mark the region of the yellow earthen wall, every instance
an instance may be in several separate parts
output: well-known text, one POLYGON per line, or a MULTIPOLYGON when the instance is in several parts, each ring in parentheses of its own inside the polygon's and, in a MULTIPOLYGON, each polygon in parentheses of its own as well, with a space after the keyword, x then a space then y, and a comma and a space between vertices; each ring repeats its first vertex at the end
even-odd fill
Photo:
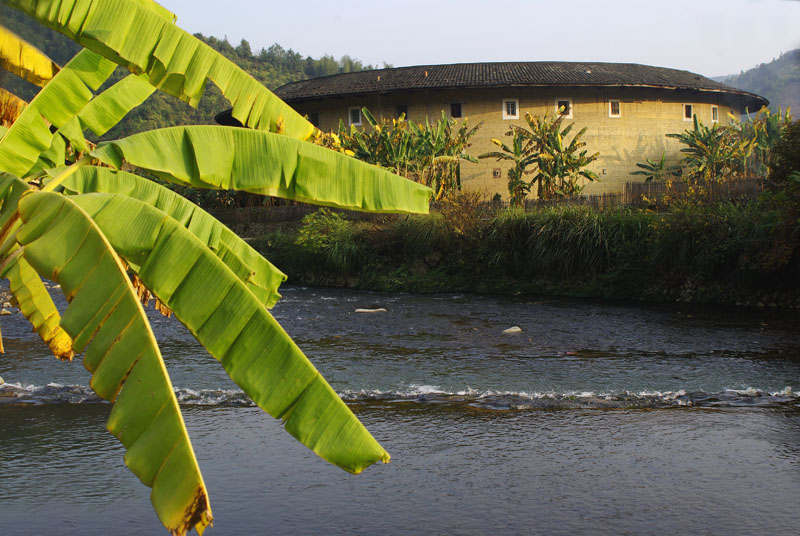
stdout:
MULTIPOLYGON (((443 109, 449 114, 451 102, 462 102, 462 113, 472 126, 482 122, 467 152, 474 156, 499 149, 490 142, 492 138, 502 138, 512 124, 527 126, 524 116, 527 112, 533 115, 555 114, 557 100, 571 99, 573 108, 571 122, 575 122, 574 133, 587 126, 583 137, 588 154, 600 152, 599 158, 588 167, 600 177, 599 181, 587 183, 584 192, 589 194, 621 192, 625 183, 644 179, 629 173, 637 170, 636 163, 649 159, 658 161, 664 152, 669 165, 677 163, 682 157, 677 140, 665 137, 666 133, 679 133, 692 128, 692 122, 684 119, 684 104, 692 104, 694 113, 704 124, 711 125, 711 107, 717 105, 720 124, 729 124, 729 113, 740 114, 721 94, 642 88, 595 88, 573 87, 555 88, 514 87, 480 90, 434 90, 318 100, 293 104, 301 114, 318 113, 322 131, 336 130, 340 119, 348 125, 348 108, 366 106, 378 119, 395 117, 397 104, 408 106, 408 119, 422 123, 427 115, 433 122, 440 117, 443 109), (502 99, 519 99, 519 120, 503 120, 502 99), (611 99, 620 101, 620 118, 609 117, 609 103, 611 99)), ((476 164, 464 161, 460 169, 464 190, 478 190, 489 199, 497 193, 507 199, 507 164, 491 159, 485 159, 476 164), (500 178, 494 178, 494 170, 500 168, 500 178)))

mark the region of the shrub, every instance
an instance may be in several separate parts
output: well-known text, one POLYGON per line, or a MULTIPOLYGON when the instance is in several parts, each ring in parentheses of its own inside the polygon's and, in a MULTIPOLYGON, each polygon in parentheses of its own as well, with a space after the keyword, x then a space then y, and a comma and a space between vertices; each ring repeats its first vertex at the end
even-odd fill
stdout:
POLYGON ((361 232, 357 225, 347 221, 341 214, 323 208, 303 218, 295 243, 307 252, 312 254, 319 264, 338 274, 347 274, 359 272, 365 263, 367 256, 367 247, 361 232))
POLYGON ((774 149, 772 157, 772 171, 769 179, 771 185, 779 187, 786 186, 789 181, 789 177, 793 171, 800 172, 800 120, 788 123, 783 127, 781 138, 777 143, 774 149))

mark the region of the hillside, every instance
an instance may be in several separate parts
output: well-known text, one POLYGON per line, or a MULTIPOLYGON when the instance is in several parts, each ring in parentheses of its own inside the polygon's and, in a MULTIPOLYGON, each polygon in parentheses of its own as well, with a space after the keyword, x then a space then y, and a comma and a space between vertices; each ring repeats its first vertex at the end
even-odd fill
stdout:
MULTIPOLYGON (((289 82, 313 77, 375 68, 348 56, 344 56, 338 60, 329 55, 321 58, 304 57, 291 49, 287 50, 277 44, 253 53, 247 40, 242 40, 236 48, 226 40, 195 34, 202 40, 239 65, 267 87, 273 89, 289 82)), ((156 92, 142 105, 134 110, 104 137, 111 139, 154 128, 186 124, 212 124, 214 115, 230 107, 217 88, 210 83, 196 110, 163 92, 156 92)), ((80 49, 75 43, 58 33, 41 26, 26 15, 0 4, 0 20, 2 24, 45 52, 56 62, 63 65, 80 49)), ((0 69, 0 86, 28 101, 39 89, 0 69)), ((118 67, 109 83, 119 80, 128 72, 118 67)))
POLYGON ((737 75, 730 76, 720 81, 730 86, 761 95, 770 100, 770 109, 776 111, 781 107, 784 111, 788 106, 794 111, 793 115, 797 116, 800 112, 800 48, 783 54, 778 58, 769 63, 763 63, 758 66, 737 75))

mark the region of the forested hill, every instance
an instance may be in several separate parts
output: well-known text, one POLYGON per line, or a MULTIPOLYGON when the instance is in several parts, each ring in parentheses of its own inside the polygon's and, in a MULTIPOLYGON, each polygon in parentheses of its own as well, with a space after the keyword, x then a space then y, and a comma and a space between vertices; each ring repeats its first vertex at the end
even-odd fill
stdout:
MULTIPOLYGON (((246 39, 235 47, 226 40, 194 34, 198 37, 236 63, 269 88, 273 89, 289 82, 320 76, 376 68, 345 55, 338 60, 329 55, 321 58, 304 57, 291 49, 287 50, 277 44, 253 53, 246 39)), ((196 109, 164 93, 156 92, 141 106, 134 110, 118 125, 107 134, 105 138, 116 138, 148 129, 186 124, 213 124, 214 115, 230 107, 216 87, 209 83, 206 93, 196 109)), ((42 50, 60 65, 65 64, 80 48, 73 42, 60 34, 41 26, 26 15, 0 4, 0 23, 42 50)), ((34 96, 38 88, 0 70, 0 86, 10 90, 27 101, 34 96)), ((112 82, 120 79, 128 72, 119 67, 112 77, 112 82)))
POLYGON ((800 48, 784 53, 778 58, 769 63, 765 63, 736 75, 720 80, 727 85, 764 96, 770 101, 770 109, 777 112, 780 107, 785 111, 787 107, 791 107, 794 117, 800 116, 800 48))

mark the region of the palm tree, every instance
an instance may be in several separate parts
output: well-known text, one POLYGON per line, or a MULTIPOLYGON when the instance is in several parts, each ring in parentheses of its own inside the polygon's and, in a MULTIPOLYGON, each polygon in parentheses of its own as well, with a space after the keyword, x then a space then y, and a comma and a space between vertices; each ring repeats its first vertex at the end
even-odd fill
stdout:
MULTIPOLYGON (((426 187, 308 142, 318 134, 315 128, 240 68, 174 24, 175 16, 151 0, 94 0, 83 2, 2 0, 86 47, 67 64, 42 80, 42 89, 0 138, 0 274, 7 279, 21 311, 57 357, 65 360, 82 351, 94 391, 114 404, 107 426, 126 448, 125 463, 151 491, 151 500, 161 521, 172 534, 182 535, 193 527, 200 532, 213 521, 208 497, 160 351, 141 304, 153 294, 161 311, 175 315, 222 365, 235 382, 267 413, 284 420, 286 430, 326 460, 356 474, 375 461, 389 461, 389 454, 377 443, 267 311, 279 298, 278 287, 286 276, 224 226, 192 203, 157 183, 121 169, 123 165, 141 169, 168 182, 202 188, 231 189, 341 207, 382 212, 426 212, 431 191, 426 187), (93 145, 84 138, 85 129, 100 137, 157 88, 196 106, 208 80, 216 84, 233 105, 233 116, 247 128, 212 126, 172 127, 93 145), (58 282, 69 303, 62 316, 57 310, 40 276, 58 282), (98 95, 94 94, 119 64, 132 73, 98 95)), ((18 74, 37 72, 29 53, 3 59, 3 67, 18 74)), ((15 41, 7 31, 0 39, 15 41)))

